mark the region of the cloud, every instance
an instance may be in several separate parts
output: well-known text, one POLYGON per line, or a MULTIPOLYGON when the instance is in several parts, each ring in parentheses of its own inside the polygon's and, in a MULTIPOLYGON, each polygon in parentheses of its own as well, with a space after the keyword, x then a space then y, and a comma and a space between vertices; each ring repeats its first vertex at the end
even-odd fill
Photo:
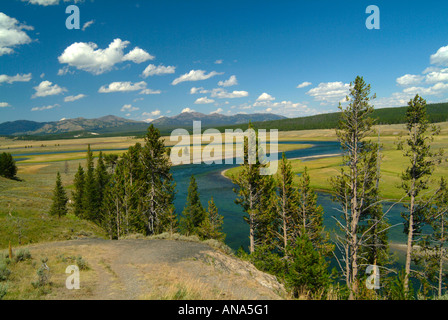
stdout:
POLYGON ((213 71, 206 75, 206 71, 202 70, 191 70, 190 72, 183 75, 175 79, 172 83, 172 85, 176 85, 182 82, 191 81, 198 81, 205 80, 217 75, 221 75, 224 73, 220 73, 213 71))
POLYGON ((436 71, 434 70, 426 74, 425 82, 432 84, 442 82, 448 82, 448 68, 436 71))
POLYGON ((238 83, 237 79, 235 75, 233 75, 227 80, 223 81, 219 81, 218 85, 224 87, 228 87, 233 86, 238 84, 238 83))
POLYGON ((86 95, 82 94, 78 94, 80 95, 73 96, 69 96, 65 97, 64 102, 74 102, 74 101, 82 99, 86 97, 86 95))
POLYGON ((403 87, 420 84, 424 79, 425 78, 424 76, 407 74, 403 76, 396 79, 397 84, 403 87))
MULTIPOLYGON (((22 2, 27 2, 31 4, 45 6, 59 5, 59 0, 22 0, 22 2)), ((63 0, 63 2, 68 2, 72 1, 76 4, 77 3, 81 3, 85 1, 83 0, 63 0)))
POLYGON ((6 102, 0 102, 0 108, 4 108, 12 106, 8 103, 6 102))
POLYGON ((439 48, 437 52, 434 54, 430 56, 430 63, 435 65, 444 66, 448 66, 448 46, 444 46, 444 47, 439 48))
POLYGON ((142 81, 137 83, 127 82, 114 82, 110 84, 107 86, 103 86, 97 91, 100 93, 122 92, 126 92, 137 91, 146 89, 147 82, 142 81))
POLYGON ((62 93, 67 91, 67 89, 60 87, 56 84, 53 85, 53 83, 49 81, 42 81, 38 86, 34 87, 34 88, 36 92, 32 97, 32 98, 49 96, 58 95, 62 93))
POLYGON ((85 22, 82 28, 82 31, 84 31, 89 27, 94 24, 95 20, 90 20, 92 21, 85 22))
POLYGON ((145 89, 140 92, 140 94, 149 95, 161 94, 161 90, 155 90, 151 89, 147 88, 149 89, 145 89))
POLYGON ((223 109, 222 108, 218 108, 218 109, 212 112, 209 113, 211 114, 218 114, 223 112, 223 109))
POLYGON ((296 87, 298 88, 301 89, 299 88, 304 88, 309 86, 313 84, 310 82, 304 82, 300 84, 296 87))
POLYGON ((128 104, 126 105, 125 105, 119 110, 122 112, 128 112, 137 111, 140 109, 137 107, 133 107, 132 105, 128 104))
POLYGON ((209 91, 204 89, 203 87, 192 87, 190 90, 190 94, 195 94, 199 93, 204 94, 209 93, 209 91))
POLYGON ((156 67, 155 65, 151 64, 143 71, 142 76, 146 78, 150 76, 159 75, 172 74, 176 73, 175 72, 176 67, 172 66, 166 66, 160 65, 156 67))
POLYGON ((296 117, 312 115, 319 114, 317 110, 309 107, 305 104, 299 102, 283 101, 279 102, 275 102, 271 100, 267 100, 263 101, 257 101, 251 105, 243 104, 239 108, 244 110, 258 108, 265 108, 265 112, 280 114, 289 117, 296 117))
POLYGON ((40 107, 35 107, 31 109, 32 112, 37 111, 41 111, 53 109, 60 106, 59 104, 54 104, 56 105, 51 105, 40 107))
POLYGON ((270 95, 266 93, 262 93, 257 99, 256 101, 272 101, 276 99, 270 95))
POLYGON ((58 57, 58 61, 62 64, 66 64, 71 67, 98 75, 111 70, 116 64, 127 61, 131 61, 136 63, 140 63, 155 58, 143 50, 137 47, 127 54, 125 55, 123 51, 129 45, 130 41, 123 41, 117 38, 105 49, 98 49, 98 46, 94 43, 90 43, 78 42, 74 43, 65 49, 61 56, 58 57))
POLYGON ((316 87, 305 93, 312 97, 317 101, 323 102, 324 104, 329 103, 338 103, 345 97, 349 94, 350 84, 345 84, 341 82, 330 82, 326 83, 321 83, 316 87))
POLYGON ((0 13, 0 56, 14 53, 14 47, 21 45, 30 43, 32 41, 30 37, 22 30, 32 30, 35 28, 21 24, 14 18, 12 18, 1 12, 0 13))
POLYGON ((123 57, 123 61, 131 61, 138 64, 142 63, 149 60, 153 60, 156 58, 142 49, 137 47, 123 57))
POLYGON ((158 116, 162 113, 161 112, 160 110, 154 110, 156 111, 148 112, 144 112, 143 111, 142 116, 158 116))
POLYGON ((409 94, 416 95, 414 94, 425 95, 439 95, 446 91, 448 91, 448 83, 444 83, 440 82, 441 83, 437 83, 431 87, 426 88, 422 87, 412 87, 404 89, 403 92, 409 94))
POLYGON ((28 74, 18 74, 14 76, 10 76, 3 74, 4 75, 0 75, 0 86, 2 83, 6 83, 11 84, 15 82, 29 82, 32 78, 32 74, 30 73, 28 74))
POLYGON ((208 97, 203 97, 199 98, 193 103, 198 104, 207 104, 214 103, 215 101, 215 100, 207 98, 208 97))
POLYGON ((213 89, 211 92, 211 97, 223 99, 230 98, 230 99, 235 98, 247 97, 250 94, 246 91, 238 91, 228 92, 225 90, 221 88, 216 88, 218 89, 213 89))
POLYGON ((223 62, 223 60, 221 59, 217 60, 213 63, 218 64, 222 64, 223 62))
POLYGON ((188 108, 184 108, 181 112, 182 113, 188 113, 195 112, 195 110, 193 110, 187 107, 188 108))

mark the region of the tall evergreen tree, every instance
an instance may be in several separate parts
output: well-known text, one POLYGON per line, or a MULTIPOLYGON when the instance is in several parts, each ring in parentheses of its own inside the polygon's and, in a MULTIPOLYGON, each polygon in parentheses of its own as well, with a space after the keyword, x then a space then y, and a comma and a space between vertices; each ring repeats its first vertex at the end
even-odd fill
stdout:
POLYGON ((282 159, 279 165, 279 172, 277 178, 278 193, 276 202, 279 222, 279 230, 278 235, 279 241, 278 243, 279 249, 285 256, 288 247, 294 239, 296 239, 298 235, 298 220, 297 213, 299 201, 297 195, 297 189, 294 187, 293 182, 294 175, 292 171, 291 163, 287 159, 284 152, 282 155, 282 159))
POLYGON ((183 215, 181 222, 181 228, 183 232, 188 235, 197 234, 199 227, 204 220, 206 216, 206 212, 203 207, 200 200, 200 196, 198 191, 198 187, 194 175, 192 175, 190 179, 190 183, 188 189, 186 204, 182 213, 183 215))
POLYGON ((405 268, 404 290, 408 292, 409 286, 409 281, 411 270, 411 262, 413 258, 413 251, 416 237, 420 235, 425 219, 425 214, 429 208, 427 203, 421 201, 421 193, 428 188, 428 183, 437 160, 437 154, 431 151, 431 143, 434 137, 439 132, 435 126, 430 127, 427 119, 426 106, 426 101, 417 94, 414 98, 409 101, 406 113, 406 122, 407 136, 406 143, 400 143, 399 147, 403 150, 404 157, 408 159, 409 163, 405 171, 402 175, 402 188, 411 201, 405 205, 406 211, 402 213, 405 227, 404 231, 407 235, 407 244, 405 268))
POLYGON ((338 139, 344 152, 344 166, 338 176, 331 180, 335 194, 335 200, 340 203, 342 218, 338 223, 344 235, 339 240, 344 258, 343 273, 350 292, 350 299, 354 299, 358 294, 359 256, 359 251, 364 239, 359 239, 359 226, 360 222, 366 214, 367 206, 366 196, 373 186, 370 182, 375 179, 377 164, 369 160, 372 156, 372 151, 377 150, 371 146, 375 143, 365 139, 372 131, 373 121, 371 117, 373 109, 369 102, 376 97, 370 95, 370 85, 366 84, 363 78, 358 76, 350 86, 350 93, 346 100, 350 103, 344 108, 340 103, 341 116, 337 133, 338 139))
POLYGON ((66 215, 68 211, 67 206, 68 198, 66 194, 65 190, 62 185, 60 173, 58 171, 56 181, 56 185, 53 194, 53 200, 52 205, 50 211, 50 215, 54 216, 58 216, 59 218, 66 215))
POLYGON ((304 171, 299 179, 297 189, 297 195, 298 203, 297 214, 294 218, 296 219, 295 224, 296 226, 294 236, 296 238, 305 236, 313 245, 320 254, 327 257, 334 249, 329 240, 329 234, 324 230, 323 215, 323 208, 317 204, 317 194, 312 190, 311 186, 310 177, 308 173, 307 167, 305 167, 304 171))
POLYGON ((103 201, 104 193, 108 180, 109 176, 104 161, 102 152, 100 152, 94 174, 95 178, 97 193, 96 198, 96 203, 97 209, 95 210, 99 211, 101 207, 103 201))
POLYGON ((275 209, 275 185, 272 176, 268 175, 263 175, 261 170, 267 166, 261 162, 257 156, 259 150, 258 137, 251 124, 249 124, 248 134, 245 138, 244 147, 244 160, 241 166, 242 170, 236 177, 232 177, 232 182, 238 186, 238 189, 233 189, 238 196, 235 202, 241 206, 247 215, 243 218, 249 225, 249 238, 250 244, 249 249, 252 254, 258 245, 265 245, 271 247, 275 245, 273 239, 275 233, 278 229, 276 224, 275 209))
POLYGON ((93 154, 91 150, 90 145, 88 145, 87 153, 86 166, 84 180, 83 200, 82 200, 84 212, 83 216, 87 219, 93 221, 98 221, 99 216, 98 209, 97 184, 95 180, 94 162, 93 158, 93 154))
POLYGON ((170 170, 172 166, 159 131, 151 124, 145 137, 145 143, 140 156, 143 169, 142 178, 145 182, 144 193, 144 206, 143 210, 146 216, 146 225, 148 234, 153 234, 161 232, 164 228, 161 222, 166 221, 166 217, 170 215, 175 194, 175 185, 170 170))
POLYGON ((84 170, 81 165, 80 163, 78 169, 78 170, 75 176, 74 181, 74 186, 75 190, 72 193, 74 204, 74 213, 77 217, 84 218, 85 218, 84 214, 85 212, 83 204, 84 204, 84 182, 85 184, 84 170))
POLYGON ((443 289, 447 287, 448 281, 448 276, 446 273, 445 262, 447 257, 446 248, 448 237, 448 184, 445 178, 442 177, 439 184, 439 188, 434 196, 430 196, 427 200, 429 204, 427 213, 426 220, 431 229, 430 233, 423 236, 419 244, 421 249, 415 256, 415 263, 421 267, 419 274, 423 277, 422 281, 426 287, 434 287, 438 297, 443 295, 443 289))

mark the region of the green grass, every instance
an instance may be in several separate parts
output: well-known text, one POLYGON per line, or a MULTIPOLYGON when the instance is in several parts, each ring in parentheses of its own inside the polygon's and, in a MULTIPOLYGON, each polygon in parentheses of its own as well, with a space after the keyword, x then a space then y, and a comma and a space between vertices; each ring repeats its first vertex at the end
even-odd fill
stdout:
POLYGON ((52 241, 72 239, 77 237, 88 236, 103 237, 104 233, 102 229, 90 222, 78 219, 71 212, 64 218, 51 217, 48 213, 51 205, 52 192, 55 184, 56 172, 60 170, 63 183, 70 198, 71 194, 70 187, 73 182, 73 177, 79 161, 69 161, 69 174, 64 174, 65 162, 46 163, 33 165, 27 164, 18 164, 19 171, 18 175, 21 181, 10 180, 0 177, 0 248, 6 248, 10 242, 14 246, 46 241, 52 241))
MULTIPOLYGON (((398 136, 404 132, 402 125, 384 125, 380 127, 382 152, 380 194, 383 199, 399 199, 403 196, 403 192, 400 188, 401 182, 401 175, 409 163, 407 159, 403 158, 402 151, 397 150, 397 146, 398 136)), ((314 190, 318 191, 333 192, 329 183, 330 178, 339 174, 342 163, 342 156, 305 161, 299 160, 292 160, 292 169, 294 174, 301 174, 307 166, 311 181, 311 185, 314 190)), ((443 149, 448 155, 448 123, 442 123, 440 126, 442 130, 431 145, 434 150, 443 149)), ((440 178, 448 176, 448 162, 445 161, 436 167, 431 179, 430 184, 431 188, 435 188, 440 178)), ((241 169, 238 167, 225 171, 225 176, 230 177, 238 174, 241 169)), ((310 136, 319 135, 319 130, 314 130, 314 134, 308 134, 303 138, 305 142, 310 136)), ((323 134, 328 138, 330 134, 325 130, 323 134)), ((293 139, 292 131, 286 138, 293 139)), ((371 139, 376 140, 377 136, 372 136, 371 139)), ((296 175, 294 179, 296 181, 300 178, 296 175)))

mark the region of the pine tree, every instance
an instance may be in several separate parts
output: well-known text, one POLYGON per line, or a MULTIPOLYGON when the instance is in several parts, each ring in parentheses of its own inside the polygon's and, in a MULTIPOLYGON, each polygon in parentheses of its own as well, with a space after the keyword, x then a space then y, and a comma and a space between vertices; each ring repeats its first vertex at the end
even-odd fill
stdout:
POLYGON ((90 145, 88 145, 86 165, 85 175, 84 180, 84 189, 82 202, 84 211, 83 216, 87 219, 93 221, 98 221, 99 216, 98 211, 97 185, 95 180, 94 167, 93 154, 91 151, 90 145))
POLYGON ((314 247, 313 242, 309 239, 307 234, 302 234, 296 241, 295 246, 288 254, 290 261, 285 277, 287 286, 291 288, 294 296, 298 297, 301 293, 311 295, 309 298, 318 298, 323 299, 327 296, 325 294, 331 282, 330 276, 328 272, 328 264, 322 254, 314 247))
POLYGON ((275 244, 273 238, 278 229, 277 220, 275 216, 275 188, 274 179, 269 175, 263 175, 261 170, 267 166, 260 162, 257 156, 259 149, 257 132, 253 128, 251 124, 249 124, 248 134, 245 138, 244 147, 244 160, 241 172, 236 177, 232 177, 232 182, 239 187, 233 191, 239 195, 235 202, 241 206, 246 214, 243 219, 249 224, 250 253, 253 253, 258 245, 266 245, 272 248, 275 244))
POLYGON ((184 234, 188 235, 197 234, 199 227, 204 220, 206 216, 206 212, 201 204, 200 197, 197 184, 193 174, 190 179, 190 183, 188 189, 186 204, 182 213, 184 215, 181 219, 181 228, 184 234))
POLYGON ((68 198, 64 189, 62 185, 60 173, 58 171, 56 181, 56 185, 53 194, 53 202, 50 211, 50 215, 54 216, 58 216, 60 218, 66 215, 68 211, 67 206, 68 198))
POLYGON ((403 150, 404 157, 409 159, 409 164, 402 176, 402 188, 407 196, 409 197, 410 203, 405 205, 406 211, 402 213, 405 227, 404 232, 408 235, 407 243, 404 286, 405 291, 409 289, 409 281, 411 270, 411 262, 413 258, 413 251, 416 238, 420 233, 425 221, 425 214, 429 208, 427 204, 419 197, 422 191, 428 189, 428 183, 438 159, 438 154, 432 152, 431 146, 434 136, 438 134, 438 129, 434 126, 430 127, 428 123, 426 111, 426 101, 417 94, 408 104, 406 115, 406 120, 407 136, 406 143, 400 143, 399 147, 403 150))
POLYGON ((298 235, 298 220, 297 213, 299 201, 297 194, 297 190, 293 185, 293 174, 291 164, 287 159, 284 152, 282 155, 282 159, 279 165, 279 173, 277 179, 278 190, 277 203, 277 209, 280 229, 278 233, 279 243, 279 249, 282 254, 285 255, 288 247, 291 243, 298 235))
POLYGON ((345 153, 344 158, 344 166, 341 170, 340 175, 330 180, 335 191, 334 199, 340 204, 343 221, 338 223, 344 235, 338 239, 342 249, 344 263, 343 270, 347 286, 350 291, 350 299, 354 299, 357 295, 358 291, 359 261, 359 251, 364 239, 359 239, 359 225, 367 211, 365 195, 369 193, 373 185, 369 182, 374 180, 377 164, 369 161, 375 148, 372 148, 373 142, 365 139, 372 131, 373 121, 371 117, 373 109, 369 102, 376 97, 370 95, 370 85, 366 84, 363 78, 358 76, 350 86, 350 94, 347 98, 348 106, 344 109, 340 103, 341 116, 338 129, 336 132, 342 149, 345 153))
POLYGON ((298 202, 297 215, 293 217, 295 220, 294 239, 306 236, 318 252, 324 256, 328 256, 333 251, 334 247, 329 240, 329 234, 324 230, 323 215, 323 208, 317 204, 317 194, 312 190, 310 178, 307 167, 305 167, 304 171, 299 179, 297 187, 297 196, 298 202))
POLYGON ((201 223, 199 227, 199 234, 202 239, 213 239, 221 241, 225 241, 224 240, 226 236, 222 231, 223 221, 223 217, 220 215, 212 197, 208 204, 208 209, 206 212, 204 220, 201 223))
POLYGON ((448 280, 444 268, 444 262, 447 257, 446 250, 446 246, 448 239, 448 185, 446 179, 442 177, 439 184, 439 187, 435 195, 427 199, 429 205, 429 209, 427 213, 426 220, 432 230, 429 234, 425 235, 419 243, 421 249, 416 256, 415 261, 421 268, 419 273, 424 278, 420 280, 428 287, 434 287, 439 298, 443 295, 442 289, 446 288, 448 280))
POLYGON ((79 165, 78 170, 75 176, 74 183, 75 190, 72 193, 74 204, 74 213, 77 217, 84 218, 84 214, 85 212, 83 204, 84 192, 84 184, 85 180, 84 175, 84 170, 80 164, 79 165))
POLYGON ((94 173, 96 185, 96 206, 97 206, 96 210, 99 211, 101 207, 103 201, 104 193, 108 180, 109 177, 107 171, 103 158, 103 156, 102 152, 100 152, 96 167, 94 173))
POLYGON ((164 228, 161 221, 166 221, 166 217, 170 215, 175 194, 175 184, 170 171, 171 165, 169 158, 159 131, 151 124, 145 137, 145 144, 142 150, 140 158, 142 166, 142 179, 145 183, 143 194, 144 207, 142 209, 146 216, 146 224, 147 234, 153 234, 161 232, 164 228))
POLYGON ((17 167, 15 161, 10 153, 5 153, 5 152, 1 154, 0 155, 0 176, 2 176, 9 179, 16 179, 17 169, 17 167))

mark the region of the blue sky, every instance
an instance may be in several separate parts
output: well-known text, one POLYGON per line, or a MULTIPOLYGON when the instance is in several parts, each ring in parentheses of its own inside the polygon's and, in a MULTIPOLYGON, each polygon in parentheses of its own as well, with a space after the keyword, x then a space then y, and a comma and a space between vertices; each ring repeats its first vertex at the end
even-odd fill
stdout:
POLYGON ((191 110, 206 113, 218 112, 224 114, 269 112, 295 117, 335 111, 348 90, 349 84, 358 75, 363 76, 377 95, 374 105, 378 108, 401 106, 418 93, 430 102, 448 101, 448 3, 444 1, 282 1, 184 0, 180 1, 25 0, 8 0, 0 2, 0 122, 18 120, 50 121, 78 117, 93 118, 111 114, 137 120, 150 120, 191 110), (66 29, 66 7, 74 4, 80 9, 80 30, 66 29), (366 29, 366 7, 376 5, 380 11, 380 30, 366 29))

